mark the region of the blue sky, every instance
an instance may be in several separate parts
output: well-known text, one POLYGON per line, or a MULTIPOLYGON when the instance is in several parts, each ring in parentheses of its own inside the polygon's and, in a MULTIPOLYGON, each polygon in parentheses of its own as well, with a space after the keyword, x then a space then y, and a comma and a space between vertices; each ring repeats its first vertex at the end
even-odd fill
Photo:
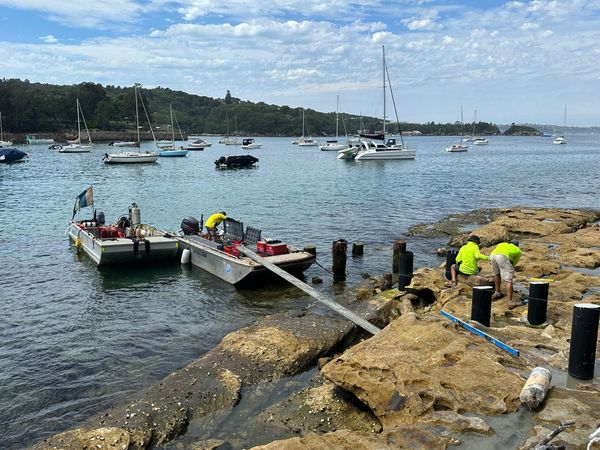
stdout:
POLYGON ((0 73, 2 77, 57 84, 74 84, 86 81, 125 86, 138 82, 147 87, 159 86, 222 99, 228 88, 236 98, 333 112, 338 94, 343 112, 381 117, 381 47, 385 44, 387 64, 401 120, 415 122, 452 122, 459 119, 462 104, 466 122, 472 121, 475 109, 479 120, 497 123, 541 123, 562 125, 565 104, 567 108, 567 126, 600 126, 600 0, 469 1, 389 0, 188 0, 0 0, 0 73))

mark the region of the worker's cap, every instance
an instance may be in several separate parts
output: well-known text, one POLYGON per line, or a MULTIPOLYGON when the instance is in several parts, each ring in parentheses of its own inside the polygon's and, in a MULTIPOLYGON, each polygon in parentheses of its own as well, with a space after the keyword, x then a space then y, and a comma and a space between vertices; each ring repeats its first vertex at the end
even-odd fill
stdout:
POLYGON ((221 211, 220 213, 224 215, 227 215, 225 211, 221 211))
POLYGON ((514 239, 509 242, 516 246, 519 247, 519 241, 515 239, 514 239))
POLYGON ((475 235, 471 235, 467 240, 468 241, 473 242, 477 244, 480 244, 480 239, 479 237, 475 235))

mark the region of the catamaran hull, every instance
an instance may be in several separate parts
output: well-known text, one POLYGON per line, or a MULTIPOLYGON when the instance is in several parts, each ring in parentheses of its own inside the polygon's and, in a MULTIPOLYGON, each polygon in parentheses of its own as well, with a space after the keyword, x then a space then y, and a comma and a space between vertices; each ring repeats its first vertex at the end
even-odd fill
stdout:
POLYGON ((358 161, 367 160, 401 160, 416 159, 416 151, 412 150, 367 150, 369 151, 360 152, 353 158, 358 161))
MULTIPOLYGON (((193 266, 204 270, 233 285, 240 285, 271 274, 265 267, 248 258, 237 258, 218 249, 204 243, 203 239, 195 236, 179 237, 181 248, 190 250, 190 261, 193 266)), ((266 259, 281 268, 291 273, 301 273, 313 264, 315 258, 313 254, 301 251, 297 251, 286 254, 271 256, 267 256, 266 259)))
POLYGON ((71 240, 75 242, 79 238, 81 244, 81 248, 88 257, 97 265, 121 264, 166 261, 174 261, 179 251, 179 242, 175 239, 162 236, 150 236, 143 240, 138 241, 130 238, 101 238, 95 237, 93 233, 85 229, 81 229, 76 223, 71 223, 67 232, 71 240))

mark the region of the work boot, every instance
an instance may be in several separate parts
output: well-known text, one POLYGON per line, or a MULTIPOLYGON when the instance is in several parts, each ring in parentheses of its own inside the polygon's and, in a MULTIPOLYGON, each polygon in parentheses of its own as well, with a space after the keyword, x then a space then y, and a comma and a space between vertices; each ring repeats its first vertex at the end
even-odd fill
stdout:
POLYGON ((504 295, 502 292, 494 292, 493 296, 492 294, 492 301, 500 299, 505 296, 504 295))

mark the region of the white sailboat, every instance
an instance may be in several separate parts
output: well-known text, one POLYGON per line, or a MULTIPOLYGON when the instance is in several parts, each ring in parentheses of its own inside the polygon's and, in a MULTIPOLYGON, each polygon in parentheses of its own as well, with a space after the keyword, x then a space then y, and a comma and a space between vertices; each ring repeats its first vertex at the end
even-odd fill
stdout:
POLYGON ((12 141, 5 140, 3 135, 2 120, 2 114, 0 111, 0 147, 6 146, 10 146, 13 144, 12 141))
MULTIPOLYGON (((241 145, 241 141, 240 143, 235 136, 230 136, 229 134, 228 115, 226 115, 226 132, 227 132, 226 136, 219 140, 218 143, 226 145, 241 145)), ((236 134, 237 132, 237 119, 238 118, 234 117, 236 122, 236 134)))
MULTIPOLYGON (((348 148, 338 151, 337 159, 353 159, 357 161, 374 160, 396 160, 415 159, 416 155, 416 151, 412 149, 408 149, 404 144, 401 131, 400 136, 400 144, 393 138, 385 140, 387 118, 386 117, 386 99, 387 95, 386 86, 386 76, 389 83, 389 75, 385 59, 385 49, 382 45, 383 73, 383 114, 382 133, 368 134, 361 135, 361 138, 355 141, 351 141, 348 148), (379 140, 383 142, 376 143, 372 140, 379 140)), ((390 90, 395 109, 395 103, 390 84, 390 90)), ((396 116, 399 128, 399 122, 396 111, 396 116)))
POLYGON ((77 97, 76 101, 77 117, 78 137, 76 140, 68 141, 68 145, 61 145, 58 149, 59 153, 89 153, 92 147, 92 143, 91 139, 79 100, 77 97), (84 124, 88 140, 88 144, 81 144, 81 122, 82 118, 84 124))
POLYGON ((468 147, 470 147, 466 144, 463 144, 463 108, 461 104, 461 119, 460 126, 461 124, 460 133, 460 137, 459 142, 448 147, 446 149, 447 152, 464 152, 468 151, 468 147))
POLYGON ((291 142, 301 147, 309 147, 318 146, 318 142, 310 137, 310 133, 307 133, 309 137, 305 137, 305 127, 308 131, 308 127, 306 126, 304 110, 303 108, 302 113, 302 137, 298 138, 291 142))
MULTIPOLYGON (((160 155, 156 152, 140 152, 128 151, 130 152, 115 153, 111 154, 105 153, 103 160, 106 164, 137 163, 153 163, 157 161, 160 155)), ((138 84, 134 85, 135 104, 136 120, 137 140, 137 144, 139 147, 140 139, 139 112, 138 101, 138 84)), ((142 105, 147 118, 154 141, 156 141, 145 107, 142 100, 142 105)))
POLYGON ((553 144, 559 145, 568 143, 567 142, 566 137, 566 106, 565 104, 564 113, 563 130, 563 134, 561 135, 556 136, 553 140, 553 144))
MULTIPOLYGON (((171 103, 169 106, 170 110, 171 128, 172 135, 170 143, 168 145, 160 146, 157 141, 157 146, 160 148, 159 153, 159 157, 184 157, 188 155, 188 150, 181 146, 179 148, 175 147, 174 118, 174 114, 171 103)), ((177 124, 181 138, 183 142, 183 137, 180 129, 178 123, 177 124)))
POLYGON ((336 131, 335 140, 328 140, 325 145, 319 146, 320 150, 325 151, 338 151, 343 150, 349 147, 348 143, 338 143, 339 133, 339 95, 337 95, 336 110, 336 131))

